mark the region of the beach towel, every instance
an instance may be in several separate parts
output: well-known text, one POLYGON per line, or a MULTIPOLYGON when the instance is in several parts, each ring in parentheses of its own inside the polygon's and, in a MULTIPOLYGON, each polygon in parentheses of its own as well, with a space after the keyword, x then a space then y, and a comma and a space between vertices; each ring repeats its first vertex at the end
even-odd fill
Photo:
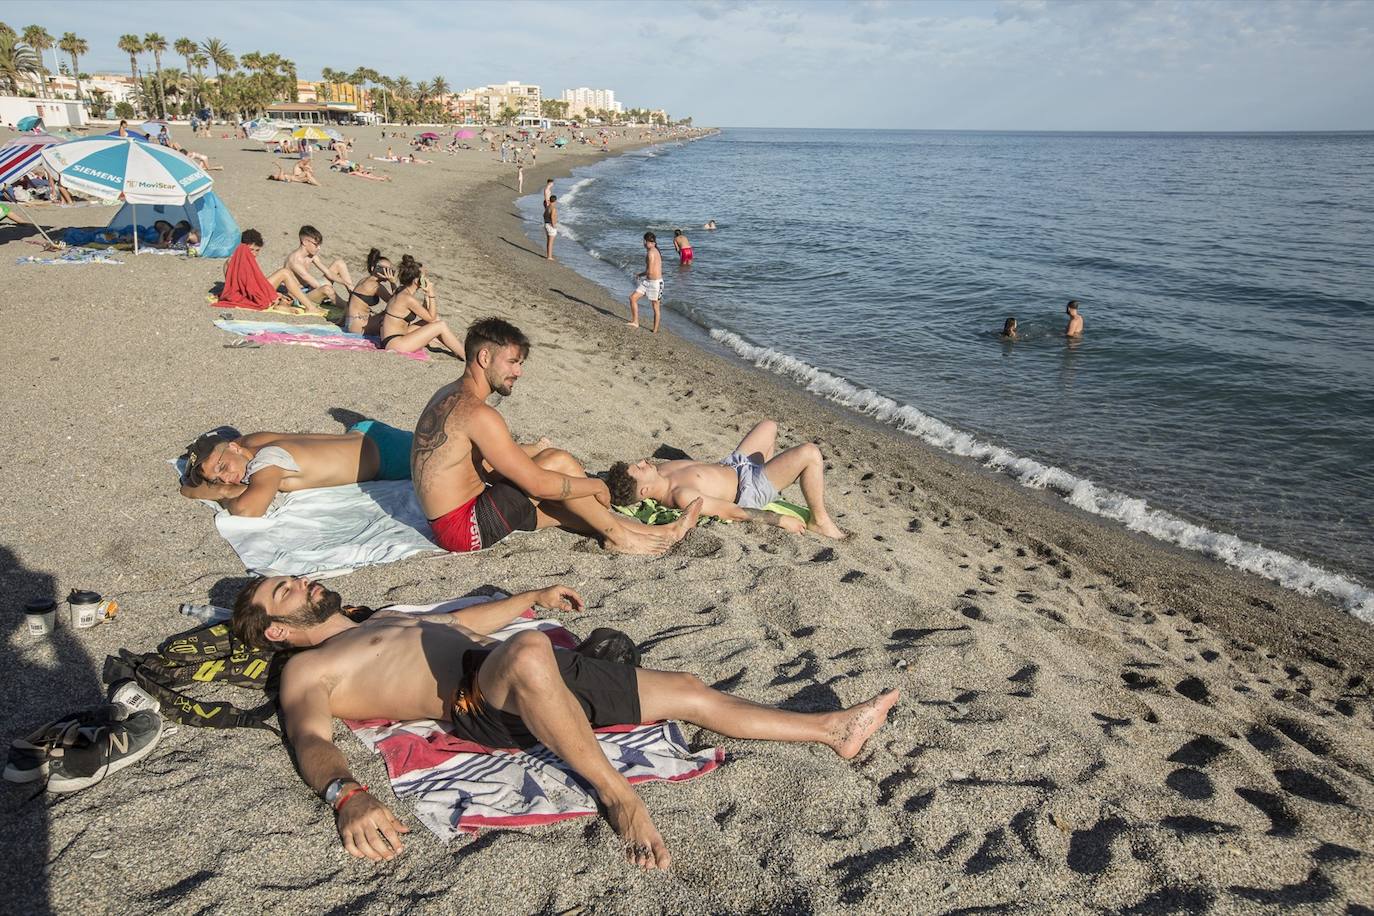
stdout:
MULTIPOLYGON (((632 517, 646 524, 653 525, 671 524, 681 516, 683 510, 675 509, 664 506, 652 499, 647 499, 629 506, 615 506, 614 509, 621 514, 632 517)), ((768 511, 797 518, 807 524, 810 520, 810 512, 808 508, 800 506, 781 500, 775 500, 762 507, 763 511, 768 511)), ((698 519, 697 526, 716 523, 731 524, 730 520, 702 514, 698 519)))
POLYGON ((306 346, 318 349, 365 351, 398 355, 421 361, 429 361, 429 353, 423 349, 408 353, 381 349, 379 338, 348 333, 332 325, 306 325, 281 322, 260 322, 220 319, 215 322, 217 327, 243 337, 252 343, 263 344, 282 344, 306 346))
POLYGON ((257 261, 253 251, 248 245, 239 244, 226 264, 224 288, 219 295, 219 302, 229 307, 261 310, 269 308, 277 301, 278 293, 267 280, 257 261))
POLYGON ((113 257, 106 251, 80 247, 65 250, 53 256, 27 256, 18 258, 16 264, 66 265, 83 264, 107 264, 120 265, 125 263, 121 260, 113 257))
MULTIPOLYGON (((598 813, 596 797, 559 758, 541 744, 524 751, 489 749, 453 736, 447 724, 429 720, 398 722, 371 720, 345 722, 364 745, 382 756, 396 796, 413 800, 416 817, 435 834, 445 839, 484 828, 512 828, 541 825, 598 813)), ((721 746, 697 752, 690 751, 679 726, 673 721, 596 730, 596 736, 605 755, 631 783, 657 780, 682 781, 712 771, 725 760, 721 746)), ((535 619, 531 610, 491 636, 499 641, 529 628, 541 630, 560 648, 575 648, 578 640, 555 620, 535 619)), ((388 608, 414 613, 449 611, 493 599, 484 595, 428 606, 407 606, 388 608)))
MULTIPOLYGON (((409 480, 377 480, 360 484, 303 490, 279 495, 263 517, 236 517, 211 500, 200 501, 215 510, 215 526, 250 573, 261 575, 309 575, 317 579, 341 575, 365 566, 389 563, 417 555, 442 552, 430 539, 430 528, 409 480)), ((185 467, 180 460, 171 461, 180 478, 185 467)))

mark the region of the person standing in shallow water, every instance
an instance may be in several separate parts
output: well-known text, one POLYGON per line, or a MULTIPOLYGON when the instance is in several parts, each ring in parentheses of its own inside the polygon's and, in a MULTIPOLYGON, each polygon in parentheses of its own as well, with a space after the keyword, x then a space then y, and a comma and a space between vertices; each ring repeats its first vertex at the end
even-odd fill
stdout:
POLYGON ((999 336, 1004 340, 1014 341, 1019 339, 1017 328, 1017 319, 1013 316, 1006 319, 1004 326, 999 336))
POLYGON ((652 333, 658 333, 660 321, 660 302, 663 288, 662 267, 662 259, 656 245, 656 235, 652 232, 646 232, 643 237, 643 242, 646 253, 646 269, 635 276, 639 283, 629 302, 631 318, 628 323, 629 327, 639 328, 639 299, 647 295, 653 310, 653 318, 652 333))
POLYGON ((1069 317, 1065 331, 1066 338, 1080 338, 1083 333, 1084 322, 1078 312, 1079 304, 1077 300, 1070 300, 1066 306, 1066 313, 1069 317))
POLYGON ((546 236, 546 260, 554 260, 553 253, 554 241, 557 234, 557 195, 549 194, 546 199, 543 219, 546 236))

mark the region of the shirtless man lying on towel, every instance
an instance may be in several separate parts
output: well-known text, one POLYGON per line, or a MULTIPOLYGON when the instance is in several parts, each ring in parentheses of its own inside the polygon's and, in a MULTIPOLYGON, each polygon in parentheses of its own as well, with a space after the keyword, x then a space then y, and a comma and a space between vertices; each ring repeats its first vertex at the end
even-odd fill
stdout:
POLYGON ((374 480, 401 480, 410 478, 409 459, 412 433, 372 420, 363 420, 343 434, 298 434, 258 432, 236 438, 218 430, 199 437, 182 456, 187 463, 180 492, 188 498, 216 500, 234 516, 260 517, 266 513, 278 493, 359 483, 374 480))
POLYGON ((634 463, 618 462, 611 467, 607 480, 614 506, 628 506, 650 497, 666 507, 680 508, 700 498, 703 512, 727 520, 760 522, 800 533, 804 527, 825 536, 838 539, 846 536, 829 515, 824 504, 824 459, 818 447, 810 442, 775 454, 777 423, 765 420, 756 425, 729 456, 716 464, 680 459, 655 464, 646 459, 634 463), (767 511, 763 507, 777 499, 781 491, 798 480, 812 517, 806 525, 795 517, 767 511))
POLYGON ((693 674, 643 669, 555 648, 542 631, 523 631, 499 643, 486 638, 535 602, 556 610, 579 611, 583 602, 575 591, 561 585, 447 613, 420 615, 381 611, 359 624, 342 614, 340 595, 300 577, 273 577, 251 581, 237 596, 231 624, 236 637, 254 647, 303 649, 287 661, 280 679, 279 710, 303 780, 335 809, 337 829, 348 853, 375 861, 390 860, 402 851, 406 826, 352 776, 346 758, 334 744, 332 719, 449 720, 458 737, 492 748, 526 747, 541 742, 594 788, 630 862, 644 869, 667 869, 671 857, 643 802, 609 761, 593 735, 593 727, 680 719, 729 737, 816 743, 852 760, 885 721, 900 692, 890 689, 845 710, 811 713, 778 710, 708 688, 693 674))
POLYGON ((566 451, 546 446, 546 441, 526 446, 517 445, 500 413, 485 402, 494 392, 509 397, 529 350, 529 341, 519 329, 500 318, 487 318, 470 325, 464 344, 466 362, 463 377, 435 392, 417 423, 411 460, 414 487, 439 545, 450 552, 469 552, 489 547, 516 530, 534 530, 555 526, 600 539, 608 551, 635 554, 662 554, 694 527, 701 507, 692 503, 676 523, 659 527, 649 526, 611 511, 609 490, 601 480, 587 477, 581 464, 566 451))

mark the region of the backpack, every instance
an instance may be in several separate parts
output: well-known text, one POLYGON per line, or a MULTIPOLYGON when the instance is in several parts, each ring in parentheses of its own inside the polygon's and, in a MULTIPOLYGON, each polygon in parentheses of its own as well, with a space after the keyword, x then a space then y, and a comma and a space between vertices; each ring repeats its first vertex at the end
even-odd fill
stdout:
POLYGON ((108 685, 131 678, 143 689, 160 702, 162 716, 179 724, 218 729, 245 727, 261 728, 280 734, 267 720, 277 712, 273 698, 252 709, 242 709, 231 702, 198 698, 178 688, 214 683, 261 690, 273 694, 287 653, 250 648, 234 638, 226 622, 203 625, 168 638, 153 652, 139 654, 120 648, 118 656, 107 656, 101 678, 108 685))

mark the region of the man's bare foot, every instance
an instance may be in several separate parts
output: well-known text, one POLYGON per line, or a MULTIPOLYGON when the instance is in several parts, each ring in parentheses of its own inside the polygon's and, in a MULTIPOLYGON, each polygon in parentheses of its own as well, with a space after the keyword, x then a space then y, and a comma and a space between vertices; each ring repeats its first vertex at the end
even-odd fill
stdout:
POLYGON ((848 535, 841 529, 827 516, 817 520, 813 511, 812 520, 807 524, 807 528, 813 532, 837 540, 844 540, 848 535))
POLYGON ((679 519, 665 527, 673 543, 680 541, 690 531, 695 528, 702 510, 703 502, 702 498, 698 496, 683 512, 679 519))
POLYGON ((832 731, 833 741, 830 746, 842 758, 851 759, 859 753, 868 739, 885 723, 889 711, 900 698, 900 691, 894 687, 868 700, 840 712, 836 726, 832 731))
POLYGON ((640 324, 636 321, 630 321, 626 324, 632 328, 639 328, 640 324))
POLYGON ((623 842, 627 861, 645 870, 660 869, 665 871, 669 867, 671 859, 661 836, 653 824, 646 807, 640 799, 632 793, 624 801, 606 802, 606 818, 623 842))
POLYGON ((631 519, 617 520, 621 524, 604 539, 603 546, 609 552, 636 555, 658 556, 664 554, 679 538, 672 537, 667 526, 662 527, 648 526, 631 519))

